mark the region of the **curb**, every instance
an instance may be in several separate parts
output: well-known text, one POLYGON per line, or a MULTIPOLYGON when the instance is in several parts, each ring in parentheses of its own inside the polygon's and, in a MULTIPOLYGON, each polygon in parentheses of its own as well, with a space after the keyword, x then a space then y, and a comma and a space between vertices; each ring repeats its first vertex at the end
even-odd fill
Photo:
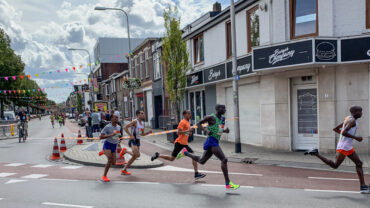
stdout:
POLYGON ((8 137, 0 138, 0 142, 2 140, 6 140, 15 139, 19 137, 17 136, 11 136, 13 137, 8 137))

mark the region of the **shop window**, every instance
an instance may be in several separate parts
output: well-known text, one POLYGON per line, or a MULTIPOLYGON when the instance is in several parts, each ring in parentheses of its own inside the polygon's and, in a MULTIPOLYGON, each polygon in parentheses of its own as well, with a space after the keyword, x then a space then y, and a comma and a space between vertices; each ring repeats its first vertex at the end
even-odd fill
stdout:
POLYGON ((261 45, 260 44, 260 29, 259 24, 260 24, 258 12, 258 6, 256 6, 251 9, 247 11, 247 27, 248 45, 248 52, 251 52, 252 48, 252 47, 261 45))
POLYGON ((232 46, 231 29, 231 22, 227 22, 226 25, 226 57, 227 59, 231 58, 232 54, 232 46))
POLYGON ((193 39, 194 47, 194 64, 196 64, 200 63, 204 61, 204 41, 203 34, 202 34, 197 37, 193 39))
POLYGON ((291 16, 291 38, 293 39, 312 36, 317 36, 318 32, 318 19, 317 0, 290 0, 291 16))

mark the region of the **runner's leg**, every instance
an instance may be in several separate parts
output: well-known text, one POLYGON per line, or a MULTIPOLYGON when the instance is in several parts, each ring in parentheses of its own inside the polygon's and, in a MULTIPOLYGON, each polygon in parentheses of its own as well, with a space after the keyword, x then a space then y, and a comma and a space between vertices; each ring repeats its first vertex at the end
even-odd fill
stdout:
POLYGON ((354 153, 348 156, 353 162, 354 162, 356 166, 356 170, 360 181, 360 185, 362 186, 366 185, 365 183, 363 171, 362 164, 362 162, 356 152, 352 152, 354 153))
POLYGON ((212 152, 221 162, 221 167, 225 180, 226 184, 228 185, 230 181, 229 179, 227 163, 228 161, 223 152, 221 148, 222 147, 216 146, 218 147, 213 147, 211 148, 212 152))
POLYGON ((331 167, 335 169, 337 169, 341 164, 344 160, 346 156, 340 153, 337 153, 336 157, 336 161, 334 162, 324 157, 318 153, 315 155, 320 159, 326 164, 331 167))
POLYGON ((213 153, 212 152, 211 148, 207 149, 209 150, 204 151, 203 156, 201 158, 198 156, 188 152, 185 153, 185 155, 191 158, 195 161, 203 165, 210 159, 213 153))
POLYGON ((107 176, 107 174, 111 165, 113 164, 113 155, 114 155, 116 154, 112 154, 111 150, 104 150, 104 154, 106 155, 108 161, 107 162, 105 167, 104 174, 103 176, 107 176))
POLYGON ((138 146, 134 145, 131 146, 132 152, 133 154, 131 158, 125 166, 123 170, 127 171, 127 170, 135 160, 139 157, 140 157, 140 150, 138 146))

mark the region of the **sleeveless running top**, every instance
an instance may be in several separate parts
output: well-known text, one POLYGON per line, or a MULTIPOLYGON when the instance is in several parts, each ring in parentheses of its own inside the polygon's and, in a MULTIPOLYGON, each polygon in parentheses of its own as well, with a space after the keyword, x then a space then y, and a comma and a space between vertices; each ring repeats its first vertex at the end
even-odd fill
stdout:
POLYGON ((220 140, 222 134, 224 130, 225 120, 225 118, 223 117, 219 118, 214 114, 211 115, 216 119, 216 123, 214 125, 210 125, 209 124, 208 129, 211 133, 210 137, 211 136, 214 137, 218 140, 220 140))
POLYGON ((136 126, 134 126, 131 128, 131 132, 132 134, 135 138, 136 139, 140 139, 140 135, 144 133, 145 125, 143 121, 142 120, 142 125, 137 119, 136 121, 136 126))
MULTIPOLYGON (((337 150, 345 150, 347 151, 352 150, 353 146, 353 139, 351 138, 346 137, 342 135, 342 134, 344 127, 348 121, 354 119, 353 116, 347 116, 344 121, 341 134, 340 135, 339 141, 337 146, 337 150)), ((358 123, 356 120, 356 125, 349 130, 348 133, 351 135, 355 136, 358 125, 358 123)))

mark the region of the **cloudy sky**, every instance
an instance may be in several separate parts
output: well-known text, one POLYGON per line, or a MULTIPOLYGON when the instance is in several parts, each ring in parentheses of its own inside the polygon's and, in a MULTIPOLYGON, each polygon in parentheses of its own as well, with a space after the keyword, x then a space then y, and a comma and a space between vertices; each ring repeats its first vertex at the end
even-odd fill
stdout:
MULTIPOLYGON (((164 32, 163 21, 163 10, 169 5, 177 5, 179 9, 183 26, 193 21, 211 9, 213 4, 217 0, 0 0, 0 25, 12 39, 12 47, 22 58, 26 65, 26 73, 32 75, 41 87, 59 86, 59 89, 47 89, 48 98, 58 102, 65 101, 72 89, 60 87, 71 81, 85 80, 89 71, 87 67, 88 58, 86 54, 78 52, 71 52, 66 49, 71 47, 88 49, 92 55, 94 45, 98 37, 127 37, 125 20, 120 12, 112 11, 93 11, 94 6, 116 7, 125 9, 129 13, 131 37, 140 38, 162 36, 164 32), (82 65, 86 66, 77 73, 57 73, 41 75, 42 72, 55 71, 82 65), (36 73, 40 74, 39 78, 34 77, 36 73)), ((225 9, 229 4, 229 0, 218 0, 225 9)))

